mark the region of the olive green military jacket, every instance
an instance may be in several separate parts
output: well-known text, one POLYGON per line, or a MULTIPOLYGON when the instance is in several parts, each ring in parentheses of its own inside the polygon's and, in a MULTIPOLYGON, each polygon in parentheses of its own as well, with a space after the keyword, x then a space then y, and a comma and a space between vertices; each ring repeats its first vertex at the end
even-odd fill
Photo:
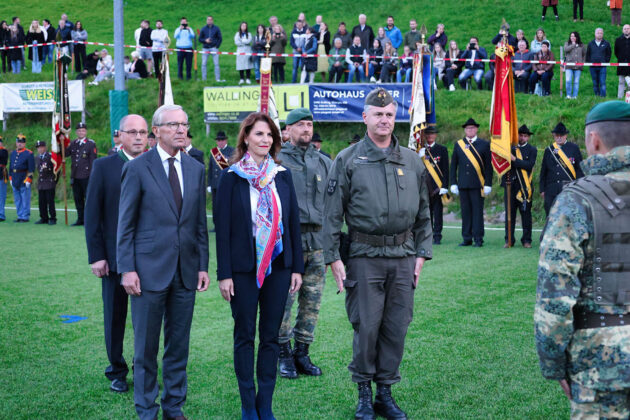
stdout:
MULTIPOLYGON (((630 312, 630 307, 620 305, 604 306, 597 305, 589 292, 594 286, 593 270, 594 246, 594 228, 591 206, 587 199, 570 190, 561 192, 551 209, 540 251, 537 294, 534 316, 536 345, 543 377, 550 379, 567 379, 585 388, 600 391, 614 391, 630 388, 630 326, 621 326, 575 330, 573 324, 573 311, 577 308, 586 312, 619 314, 630 312)), ((630 181, 630 146, 617 147, 605 155, 593 155, 580 164, 586 175, 605 175, 614 179, 630 181)), ((627 230, 626 226, 619 230, 627 230)))
MULTIPOLYGON (((324 219, 324 198, 326 186, 326 182, 332 162, 329 158, 323 155, 311 144, 305 150, 286 141, 282 146, 279 158, 284 166, 290 169, 298 202, 301 224, 315 225, 321 227, 324 219)), ((302 247, 304 251, 321 250, 323 245, 322 240, 323 233, 321 229, 319 232, 302 232, 302 247)))
POLYGON ((396 138, 392 137, 391 153, 387 156, 366 134, 363 140, 341 151, 334 161, 328 180, 325 201, 324 238, 324 256, 326 265, 340 259, 339 251, 340 233, 345 218, 349 230, 371 235, 394 235, 410 230, 413 234, 403 245, 379 247, 353 241, 350 246, 349 257, 398 257, 415 256, 430 259, 432 255, 432 230, 430 218, 429 202, 425 168, 419 156, 408 148, 401 146, 396 138))

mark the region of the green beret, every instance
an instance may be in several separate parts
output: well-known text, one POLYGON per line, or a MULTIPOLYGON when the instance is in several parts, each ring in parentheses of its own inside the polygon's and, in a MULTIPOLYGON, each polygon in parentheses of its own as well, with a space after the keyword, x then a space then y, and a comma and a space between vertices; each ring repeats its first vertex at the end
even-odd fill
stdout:
POLYGON ((286 118, 286 125, 291 125, 296 123, 302 120, 313 120, 313 116, 308 108, 296 108, 289 113, 286 118))
POLYGON ((390 93, 384 88, 378 88, 371 91, 368 95, 365 101, 365 105, 380 107, 384 107, 394 102, 394 100, 390 93))
POLYGON ((587 125, 598 122, 607 121, 630 121, 630 104, 622 101, 607 101, 596 105, 590 110, 586 117, 585 125, 587 125))

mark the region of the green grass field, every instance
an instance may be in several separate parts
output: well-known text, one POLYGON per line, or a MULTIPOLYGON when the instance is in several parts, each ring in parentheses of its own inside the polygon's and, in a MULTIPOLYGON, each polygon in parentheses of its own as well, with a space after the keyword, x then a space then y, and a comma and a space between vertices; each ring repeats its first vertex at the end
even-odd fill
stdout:
MULTIPOLYGON (((565 418, 568 414, 568 403, 555 383, 544 381, 539 372, 533 337, 533 306, 535 301, 537 246, 529 250, 519 247, 503 250, 503 231, 491 230, 486 232, 486 245, 483 249, 458 248, 459 230, 446 228, 443 244, 434 248, 436 258, 426 264, 415 297, 414 319, 408 333, 404 358, 401 368, 402 382, 393 389, 399 403, 413 419, 441 418, 565 418)), ((134 418, 132 394, 119 395, 109 391, 103 372, 107 362, 103 339, 100 281, 90 273, 82 228, 5 223, 0 224, 0 253, 3 257, 0 267, 0 386, 3 396, 0 400, 0 417, 26 419, 54 419, 67 417, 85 419, 134 418), (83 315, 87 320, 69 324, 62 323, 60 315, 83 315)), ((312 355, 325 372, 322 377, 277 381, 274 409, 278 419, 346 419, 353 417, 356 393, 346 367, 350 360, 352 331, 344 310, 344 295, 337 295, 333 280, 329 273, 312 355)), ((214 280, 208 291, 198 295, 192 329, 189 368, 189 389, 185 412, 192 419, 235 419, 240 415, 240 402, 232 364, 232 321, 228 304, 221 298, 214 280)), ((130 317, 124 355, 131 363, 133 342, 130 317)), ((216 270, 214 234, 210 234, 211 274, 216 270)), ((8 221, 15 217, 14 211, 9 210, 8 221)))

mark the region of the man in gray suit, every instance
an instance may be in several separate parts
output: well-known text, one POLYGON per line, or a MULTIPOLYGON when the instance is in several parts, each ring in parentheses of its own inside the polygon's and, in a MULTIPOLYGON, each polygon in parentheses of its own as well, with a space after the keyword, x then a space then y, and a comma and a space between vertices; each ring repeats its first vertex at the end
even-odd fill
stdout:
POLYGON ((184 419, 182 408, 186 399, 187 385, 186 368, 189 350, 190 331, 196 291, 205 291, 208 286, 208 240, 206 222, 204 168, 180 150, 184 145, 189 124, 187 115, 179 105, 163 105, 153 114, 152 130, 158 141, 158 145, 123 167, 117 239, 117 258, 118 270, 122 275, 122 285, 131 297, 131 307, 134 332, 134 400, 137 413, 141 419, 157 419, 159 407, 155 400, 158 395, 157 372, 157 357, 162 319, 164 323, 163 390, 161 402, 164 419, 184 419))

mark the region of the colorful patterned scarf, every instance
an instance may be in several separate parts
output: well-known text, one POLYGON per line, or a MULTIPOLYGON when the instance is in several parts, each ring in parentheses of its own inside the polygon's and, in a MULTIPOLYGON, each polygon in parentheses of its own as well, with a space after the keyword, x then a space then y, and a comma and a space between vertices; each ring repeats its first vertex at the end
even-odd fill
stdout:
POLYGON ((265 277, 271 273, 271 263, 283 250, 282 237, 283 227, 276 198, 270 186, 280 168, 268 154, 259 167, 249 153, 245 153, 242 159, 231 167, 237 175, 247 180, 252 187, 259 191, 259 198, 256 207, 255 223, 256 227, 256 252, 257 266, 256 277, 258 289, 262 287, 265 277))

